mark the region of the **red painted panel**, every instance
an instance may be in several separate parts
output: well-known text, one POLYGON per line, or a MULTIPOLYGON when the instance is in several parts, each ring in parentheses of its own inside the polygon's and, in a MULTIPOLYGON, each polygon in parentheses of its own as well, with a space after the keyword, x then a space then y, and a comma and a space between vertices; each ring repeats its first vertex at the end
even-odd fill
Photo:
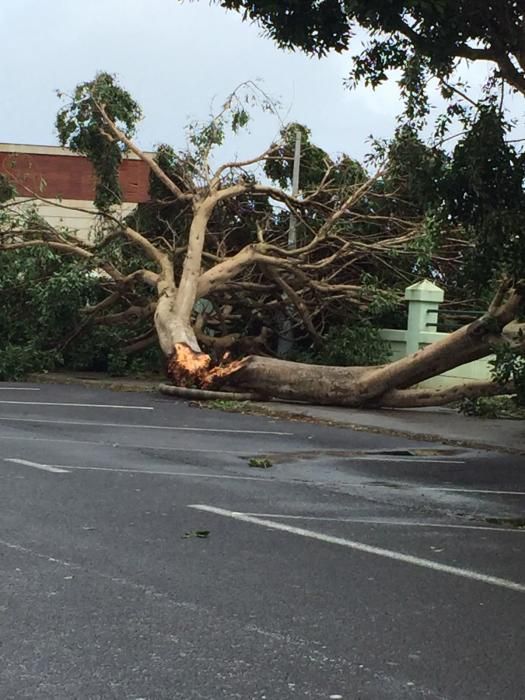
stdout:
MULTIPOLYGON (((93 201, 94 195, 94 175, 92 166, 86 158, 79 156, 15 153, 2 152, 0 156, 0 172, 8 176, 14 183, 20 196, 30 196, 34 193, 46 198, 57 198, 93 201)), ((121 167, 121 184, 124 202, 143 202, 148 200, 148 184, 149 170, 143 162, 138 160, 125 160, 121 167)))

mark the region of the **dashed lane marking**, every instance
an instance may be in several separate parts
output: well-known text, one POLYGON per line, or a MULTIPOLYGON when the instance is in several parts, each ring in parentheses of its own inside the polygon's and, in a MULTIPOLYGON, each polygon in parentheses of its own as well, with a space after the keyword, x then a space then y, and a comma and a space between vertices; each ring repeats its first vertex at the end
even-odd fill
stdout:
POLYGON ((40 391, 40 388, 25 387, 21 387, 3 386, 1 388, 0 386, 0 391, 4 390, 7 391, 40 391))
POLYGON ((54 473, 69 473, 69 470, 64 468, 50 465, 42 464, 26 460, 15 458, 3 458, 3 461, 22 465, 27 466, 41 470, 54 473))
POLYGON ((69 473, 72 471, 98 471, 162 476, 196 478, 230 480, 265 481, 271 483, 283 483, 277 481, 271 477, 264 477, 222 474, 211 474, 203 472, 175 472, 155 470, 145 470, 96 466, 54 465, 48 465, 40 464, 17 458, 3 458, 3 461, 26 465, 52 472, 61 473, 69 473))

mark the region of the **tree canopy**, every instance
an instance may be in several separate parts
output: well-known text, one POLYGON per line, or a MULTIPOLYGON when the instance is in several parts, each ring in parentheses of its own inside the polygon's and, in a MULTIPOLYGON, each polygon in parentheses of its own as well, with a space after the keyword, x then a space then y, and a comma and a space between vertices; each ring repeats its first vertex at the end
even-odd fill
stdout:
POLYGON ((459 59, 490 61, 494 64, 496 73, 515 89, 525 94, 525 41, 524 37, 525 7, 523 0, 399 0, 316 0, 311 2, 292 0, 217 0, 224 7, 242 12, 245 19, 258 21, 279 46, 324 56, 329 50, 342 51, 349 47, 357 26, 368 31, 368 41, 363 51, 353 57, 351 76, 353 80, 364 80, 371 85, 377 85, 386 80, 389 69, 403 69, 406 88, 414 89, 421 85, 421 77, 425 70, 442 77, 450 76, 459 59))

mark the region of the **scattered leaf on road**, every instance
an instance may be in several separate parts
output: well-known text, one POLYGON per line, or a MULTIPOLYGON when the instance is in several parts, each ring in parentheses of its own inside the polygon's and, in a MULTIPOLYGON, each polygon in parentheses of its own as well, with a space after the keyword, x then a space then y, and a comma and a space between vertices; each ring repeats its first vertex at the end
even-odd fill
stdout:
POLYGON ((190 531, 185 533, 182 538, 189 538, 193 537, 202 538, 207 538, 211 532, 207 530, 193 530, 195 531, 190 531))
POLYGON ((270 459, 264 458, 256 458, 254 457, 249 460, 249 466, 253 468, 267 469, 272 468, 273 464, 270 459))

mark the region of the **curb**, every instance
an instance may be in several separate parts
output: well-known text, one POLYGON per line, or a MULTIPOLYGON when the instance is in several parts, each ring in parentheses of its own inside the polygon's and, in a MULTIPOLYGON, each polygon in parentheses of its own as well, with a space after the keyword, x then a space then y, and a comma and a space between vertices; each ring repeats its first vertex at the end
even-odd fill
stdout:
MULTIPOLYGON (((295 413, 281 409, 274 409, 273 404, 266 406, 259 405, 248 407, 247 412, 305 422, 336 427, 346 427, 358 432, 365 432, 417 440, 425 442, 438 443, 452 446, 517 455, 525 455, 525 449, 515 448, 504 445, 487 444, 476 440, 461 440, 449 438, 436 434, 430 434, 361 424, 350 421, 319 418, 300 413, 295 413)), ((238 412, 234 408, 231 412, 238 412)))
MULTIPOLYGON (((439 442, 448 445, 516 455, 525 455, 525 448, 515 448, 504 445, 489 444, 475 440, 460 440, 448 438, 442 435, 364 425, 347 420, 336 420, 312 416, 280 407, 278 402, 258 403, 247 401, 241 410, 234 407, 226 409, 230 412, 258 414, 301 422, 338 427, 346 427, 359 432, 364 432, 401 437, 435 443, 439 442)), ((77 385, 102 388, 115 391, 159 393, 159 380, 135 380, 131 383, 125 380, 96 378, 92 379, 79 376, 63 375, 56 373, 35 373, 27 376, 26 380, 35 383, 77 385)), ((206 402, 193 399, 194 403, 206 407, 206 402)), ((211 406, 211 410, 226 410, 211 406)), ((191 402, 191 397, 187 396, 186 400, 191 402)))
POLYGON ((37 373, 27 375, 25 381, 33 383, 52 384, 77 385, 100 388, 123 392, 158 392, 158 380, 135 380, 131 383, 117 378, 111 379, 93 379, 77 376, 62 375, 53 373, 37 373))

